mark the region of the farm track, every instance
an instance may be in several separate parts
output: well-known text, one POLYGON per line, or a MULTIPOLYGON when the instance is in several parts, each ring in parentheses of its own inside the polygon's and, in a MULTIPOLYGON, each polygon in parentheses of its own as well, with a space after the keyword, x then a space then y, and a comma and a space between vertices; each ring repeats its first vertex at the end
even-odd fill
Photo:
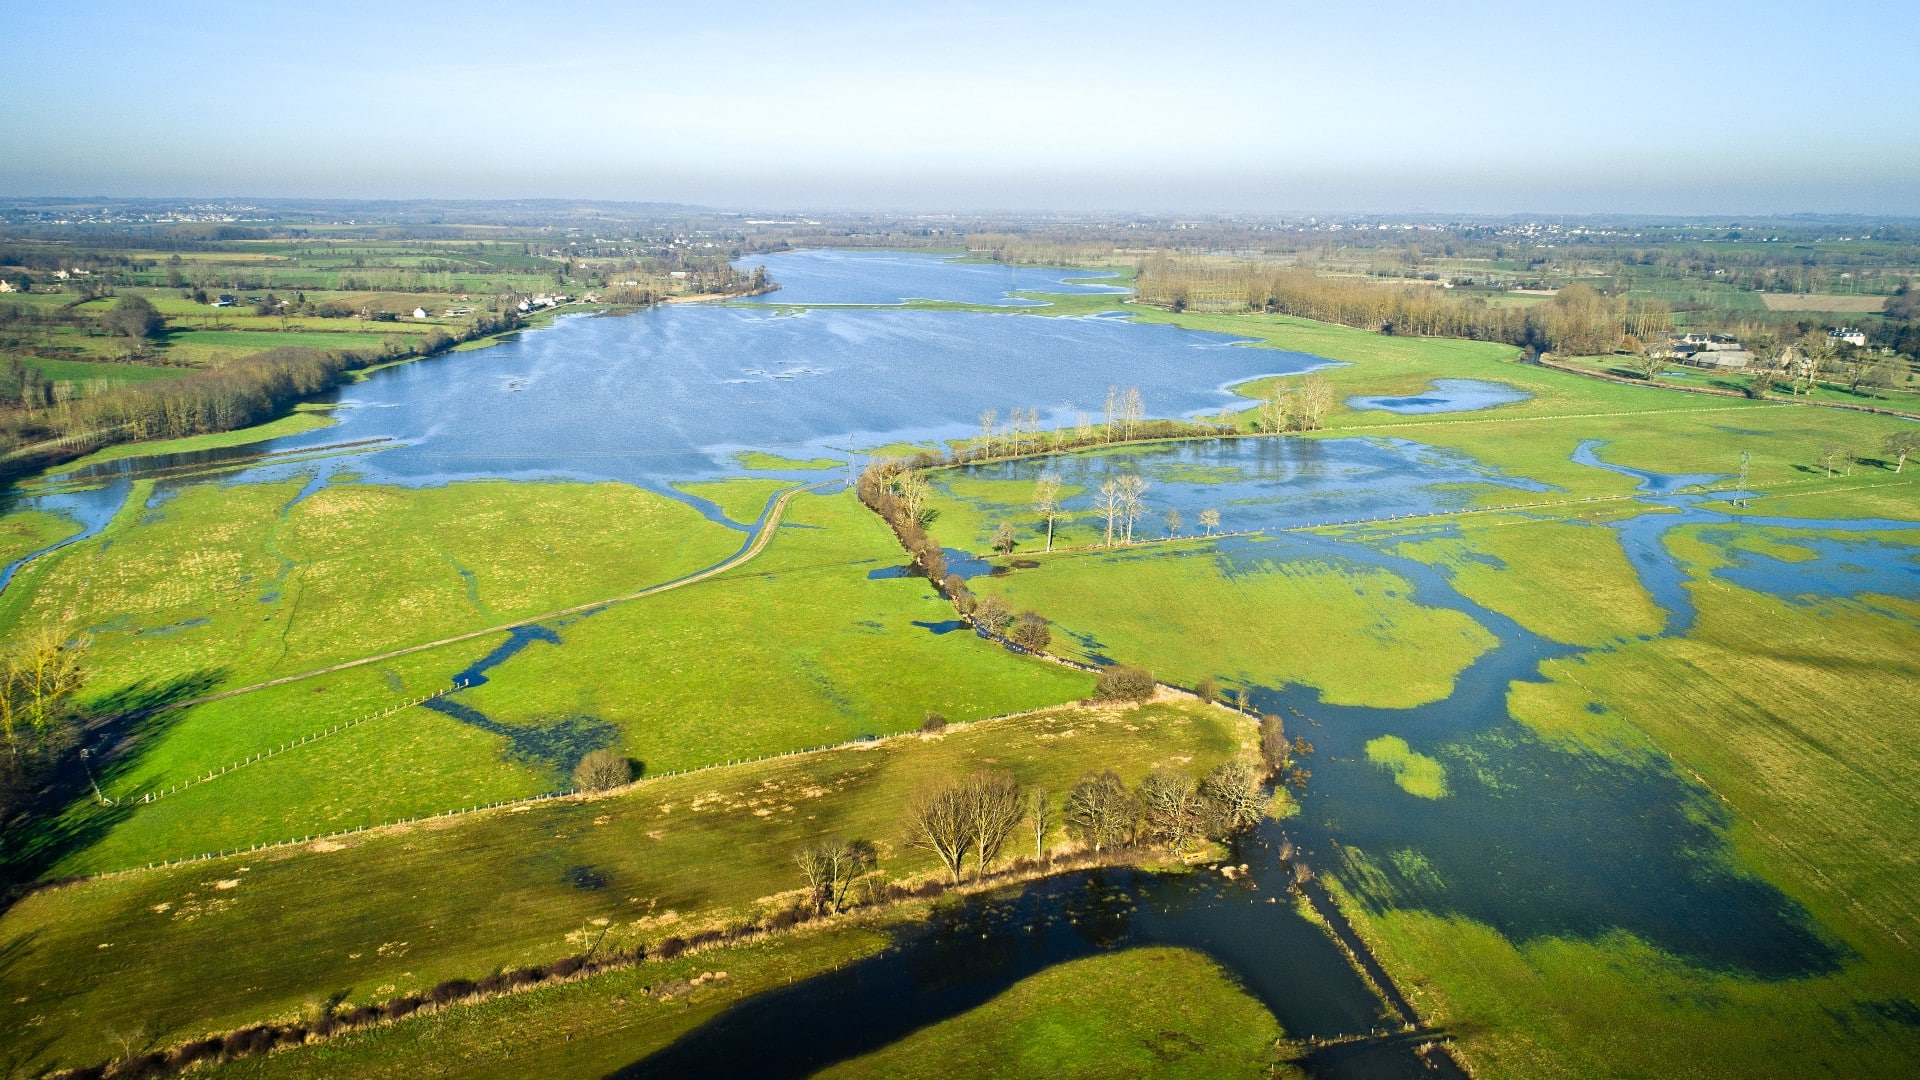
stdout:
POLYGON ((775 498, 748 543, 740 551, 722 561, 688 575, 625 594, 584 603, 385 652, 140 711, 134 717, 200 705, 450 645, 640 599, 702 582, 745 564, 760 555, 770 542, 792 497, 843 482, 837 479, 789 489, 775 498))

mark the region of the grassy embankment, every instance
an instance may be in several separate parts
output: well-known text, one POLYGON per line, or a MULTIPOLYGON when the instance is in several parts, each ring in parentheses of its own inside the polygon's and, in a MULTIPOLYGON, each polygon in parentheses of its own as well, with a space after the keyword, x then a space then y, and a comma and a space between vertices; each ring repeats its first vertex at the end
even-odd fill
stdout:
POLYGON ((1250 734, 1237 714, 1189 701, 1124 708, 1065 707, 959 729, 935 739, 912 737, 644 782, 618 795, 446 819, 374 834, 96 880, 33 894, 0 917, 0 935, 11 961, 0 977, 0 1027, 28 1034, 29 1066, 106 1056, 112 1032, 141 1031, 162 1042, 298 1011, 308 1000, 338 994, 356 1003, 577 952, 601 937, 610 948, 770 910, 800 885, 790 855, 809 839, 830 834, 876 841, 884 874, 894 878, 931 872, 931 856, 906 846, 900 806, 922 784, 988 764, 1059 792, 1089 768, 1114 768, 1131 784, 1157 764, 1199 772, 1244 749, 1250 734))
MULTIPOLYGON (((75 806, 67 824, 88 843, 70 845, 55 872, 87 872, 307 835, 565 788, 567 771, 596 738, 609 741, 656 773, 915 729, 930 710, 964 721, 1070 700, 1088 693, 1088 676, 1012 654, 967 633, 935 634, 913 623, 951 617, 923 579, 866 577, 899 558, 890 533, 847 496, 797 496, 778 538, 758 560, 711 580, 552 625, 562 644, 536 640, 450 700, 480 711, 503 729, 488 732, 420 707, 370 722, 133 809, 75 806)), ((630 591, 733 553, 740 535, 697 518, 691 509, 622 485, 477 484, 414 492, 352 486, 325 489, 301 502, 366 513, 329 526, 313 541, 336 553, 332 571, 299 596, 315 613, 309 628, 303 610, 258 603, 267 581, 240 581, 252 559, 276 568, 261 537, 276 537, 273 550, 319 562, 266 515, 252 539, 229 523, 233 546, 198 594, 175 597, 181 613, 210 608, 233 620, 162 634, 99 634, 100 692, 143 675, 161 685, 246 662, 250 677, 306 669, 335 658, 363 655, 430 632, 496 625, 510 617, 630 591), (497 529, 468 508, 464 531, 396 520, 403 511, 439 504, 454 512, 463 486, 494 499, 497 529), (385 583, 416 596, 409 622, 388 626, 386 608, 356 599, 385 583), (567 540, 565 523, 594 500, 605 502, 598 538, 567 540), (681 545, 711 534, 716 548, 680 565, 681 545), (440 553, 445 550, 476 576, 473 593, 440 553), (622 540, 621 513, 633 530, 622 540)), ((102 782, 110 795, 127 801, 302 736, 437 689, 507 639, 496 634, 156 716, 102 782)), ((161 573, 180 543, 204 552, 210 523, 183 517, 194 529, 168 535, 164 521, 125 531, 107 554, 161 573)), ((248 498, 270 511, 291 495, 272 484, 222 491, 221 519, 245 521, 248 498)), ((729 503, 742 493, 764 506, 766 481, 733 481, 711 494, 729 503)), ((76 606, 116 581, 92 572, 76 606)), ((184 621, 172 610, 143 616, 149 625, 184 621)), ((127 599, 164 586, 142 577, 127 599)))
MULTIPOLYGON (((1547 637, 1592 650, 1544 665, 1547 682, 1513 684, 1513 717, 1567 753, 1600 755, 1635 767, 1672 768, 1732 810, 1727 839, 1736 866, 1780 888, 1840 950, 1835 972, 1769 979, 1695 965, 1629 933, 1513 940, 1462 916, 1434 914, 1432 896, 1399 895, 1368 867, 1389 852, 1351 852, 1336 878, 1345 908, 1425 1014, 1453 1032, 1484 1076, 1901 1074, 1920 1061, 1912 1020, 1920 921, 1909 849, 1920 841, 1920 824, 1902 778, 1920 766, 1910 739, 1920 677, 1911 643, 1920 607, 1912 596, 1790 602, 1753 593, 1707 576, 1742 550, 1783 555, 1795 536, 1771 530, 1688 527, 1668 547, 1692 567, 1697 623, 1685 636, 1644 639, 1665 625, 1608 529, 1617 503, 1538 516, 1483 514, 1451 519, 1447 532, 1392 524, 1364 530, 1369 542, 1445 568, 1460 591, 1547 637)), ((1344 395, 1418 391, 1432 376, 1493 378, 1537 393, 1536 401, 1483 414, 1398 419, 1379 413, 1338 413, 1329 437, 1369 431, 1452 447, 1581 494, 1623 494, 1632 481, 1565 461, 1581 439, 1607 440, 1606 459, 1663 472, 1734 472, 1740 449, 1754 453, 1749 486, 1771 493, 1750 508, 1710 504, 1737 514, 1920 519, 1920 489, 1873 465, 1830 481, 1811 468, 1812 450, 1825 438, 1869 445, 1895 421, 1810 409, 1731 402, 1728 412, 1700 413, 1698 397, 1596 383, 1469 355, 1493 347, 1380 338, 1338 328, 1281 326, 1266 334, 1274 343, 1342 357, 1355 365, 1327 373, 1344 395)), ((1174 658, 1169 675, 1304 665, 1324 627, 1358 605, 1350 588, 1275 590, 1265 581, 1243 609, 1221 594, 1230 580, 1199 541, 1128 552, 1059 556, 975 586, 1034 604, 1124 662, 1174 658)), ((1419 752, 1380 740, 1369 755, 1418 797, 1446 799, 1450 785, 1498 782, 1480 747, 1446 744, 1419 752)), ((1448 666, 1410 648, 1395 662, 1369 667, 1382 698, 1448 666)), ((1026 495, 1001 493, 1001 514, 942 504, 944 523, 1018 516, 1026 495)), ((1401 628, 1387 621, 1328 635, 1347 648, 1401 628)), ((1247 333, 1252 319, 1180 319, 1182 323, 1247 333)), ((1323 672, 1302 680, 1338 693, 1340 681, 1323 672)), ((1293 567, 1301 577, 1327 577, 1325 568, 1293 567)))

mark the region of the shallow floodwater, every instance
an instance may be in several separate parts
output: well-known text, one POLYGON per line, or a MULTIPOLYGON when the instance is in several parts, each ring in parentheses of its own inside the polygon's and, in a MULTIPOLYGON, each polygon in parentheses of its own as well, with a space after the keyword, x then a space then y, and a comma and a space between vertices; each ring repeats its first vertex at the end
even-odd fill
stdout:
POLYGON ((1382 410, 1403 414, 1444 413, 1479 410, 1530 399, 1533 395, 1504 384, 1468 379, 1439 379, 1434 381, 1428 391, 1412 396, 1359 396, 1347 398, 1347 405, 1356 410, 1382 410))
MULTIPOLYGON (((1180 416, 1219 410, 1239 402, 1224 387, 1263 375, 1310 370, 1327 362, 1305 354, 1240 346, 1233 337, 1104 318, 1058 318, 966 312, 813 309, 797 312, 729 305, 673 305, 617 317, 572 317, 488 349, 456 353, 386 369, 336 393, 335 426, 229 452, 234 459, 380 440, 344 458, 365 482, 418 486, 481 478, 619 480, 670 493, 672 482, 740 474, 734 453, 751 449, 791 456, 848 458, 847 449, 961 437, 977 432, 981 411, 1035 408, 1048 426, 1098 414, 1110 385, 1138 386, 1154 416, 1180 416)), ((237 474, 241 482, 295 475, 319 468, 309 460, 259 466, 237 474)), ((99 467, 96 478, 169 468, 174 461, 137 457, 99 467)))
MULTIPOLYGON (((1443 569, 1396 554, 1406 541, 1459 534, 1448 520, 1378 531, 1362 526, 1331 533, 1279 532, 1286 528, 1368 516, 1403 516, 1464 506, 1469 484, 1543 491, 1446 452, 1383 438, 1198 442, 975 467, 968 473, 984 479, 1029 481, 1045 470, 1088 489, 1122 471, 1146 478, 1152 515, 1178 507, 1192 528, 1195 507, 1217 507, 1226 531, 1272 530, 1267 537, 1224 537, 1209 549, 1141 549, 1125 557, 1211 558, 1228 577, 1288 561, 1378 567, 1407 580, 1414 603, 1466 613, 1499 642, 1461 674, 1446 699, 1406 710, 1334 706, 1303 686, 1253 687, 1252 700, 1316 746, 1304 813, 1287 826, 1325 871, 1363 852, 1368 871, 1341 874, 1365 903, 1470 918, 1519 943, 1546 936, 1592 939, 1620 929, 1703 966, 1770 979, 1833 970, 1845 954, 1792 900, 1729 861, 1723 832, 1733 824, 1724 806, 1661 759, 1604 756, 1548 744, 1508 714, 1507 694, 1513 682, 1540 681, 1540 662, 1581 652, 1548 640, 1461 595, 1443 569), (1366 756, 1368 742, 1389 735, 1443 764, 1449 792, 1436 800, 1414 796, 1366 756)), ((1645 588, 1667 615, 1664 635, 1686 633, 1695 617, 1686 586, 1695 573, 1668 550, 1666 534, 1682 526, 1727 552, 1730 564, 1713 570, 1716 579, 1793 601, 1920 595, 1920 524, 1880 519, 1806 520, 1758 512, 1734 518, 1684 490, 1721 477, 1660 474, 1608 464, 1600 442, 1588 442, 1573 457, 1584 464, 1637 477, 1646 512, 1594 528, 1615 529, 1645 588), (1758 527, 1795 550, 1794 560, 1740 549, 1758 527)), ((1089 494, 1069 501, 1084 511, 1089 494)), ((1098 656, 1097 637, 1082 642, 1098 656)))
POLYGON ((1127 288, 1097 283, 1097 279, 1115 276, 1110 272, 1061 268, 1011 267, 997 263, 965 261, 957 257, 910 252, 826 249, 755 255, 736 262, 740 269, 763 265, 780 288, 744 303, 857 305, 901 304, 913 299, 1013 307, 1045 305, 1046 301, 1014 297, 1013 292, 1068 294, 1101 293, 1126 295, 1127 288))
POLYGON ((1531 501, 1554 489, 1537 481, 1506 475, 1457 452, 1401 439, 1370 437, 1333 439, 1238 438, 1128 447, 975 466, 965 475, 993 480, 1034 481, 1043 473, 1058 476, 1066 487, 1082 489, 1062 504, 1082 522, 1095 520, 1094 503, 1101 484, 1123 473, 1135 473, 1149 483, 1146 498, 1152 513, 1136 524, 1136 536, 1165 537, 1163 520, 1167 510, 1179 510, 1184 521, 1182 536, 1200 532, 1197 516, 1207 508, 1220 512, 1219 532, 1271 530, 1446 511, 1471 506, 1476 494, 1489 487, 1511 490, 1513 502, 1531 501))

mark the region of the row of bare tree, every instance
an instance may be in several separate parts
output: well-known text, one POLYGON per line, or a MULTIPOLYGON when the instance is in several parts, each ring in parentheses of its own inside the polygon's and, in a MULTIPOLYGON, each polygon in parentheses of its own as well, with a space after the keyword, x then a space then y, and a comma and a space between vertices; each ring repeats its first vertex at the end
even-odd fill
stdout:
POLYGON ((1009 774, 982 770, 949 784, 926 787, 909 804, 907 815, 910 844, 933 853, 956 885, 971 866, 976 878, 988 871, 1018 833, 1032 840, 1035 860, 1045 860, 1049 835, 1060 825, 1072 841, 1096 853, 1149 841, 1182 855, 1204 838, 1225 839, 1256 824, 1265 805, 1263 776, 1252 762, 1236 759, 1222 763, 1198 780, 1182 771, 1163 768, 1152 771, 1136 789, 1129 789, 1113 770, 1087 775, 1067 791, 1058 809, 1045 788, 1024 788, 1009 774))

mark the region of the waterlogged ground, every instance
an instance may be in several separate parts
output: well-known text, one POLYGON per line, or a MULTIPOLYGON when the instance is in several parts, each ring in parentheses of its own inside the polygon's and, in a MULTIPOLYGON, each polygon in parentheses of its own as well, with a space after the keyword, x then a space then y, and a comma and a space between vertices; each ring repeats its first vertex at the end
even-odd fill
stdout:
MULTIPOLYGON (((1615 971, 1630 985, 1596 1007, 1642 1018, 1675 1015, 1733 1041, 1771 1022, 1817 1065, 1840 1030, 1873 1044, 1875 1068, 1915 1049, 1920 990, 1851 920, 1870 907, 1909 927, 1896 830, 1881 853, 1856 819, 1911 810, 1859 807, 1901 787, 1859 777, 1900 765, 1912 699, 1899 675, 1920 635, 1920 536, 1895 497, 1867 490, 1858 510, 1809 490, 1737 492, 1731 474, 1664 474, 1614 463, 1627 446, 1592 437, 1542 463, 1488 444, 1496 422, 1462 437, 1473 453, 1385 435, 1215 440, 1000 463, 940 474, 933 523, 959 573, 1055 620, 1055 651, 1094 662, 1148 663, 1170 681, 1219 677, 1313 744, 1301 813, 1250 841, 1251 881, 1087 881, 966 912, 963 939, 990 933, 995 959, 942 984, 915 973, 951 967, 952 941, 925 942, 818 985, 831 999, 887 1009, 901 1035, 1041 970, 1115 944, 1179 943, 1216 957, 1297 1037, 1363 1034, 1372 1002, 1284 902, 1274 850, 1283 832, 1332 878, 1411 991, 1512 1075, 1593 1066, 1591 1029, 1565 1020, 1615 971), (1802 691, 1801 710, 1876 699, 1890 719, 1863 729, 1841 705, 1832 731, 1732 765, 1864 854, 1836 870, 1851 907, 1777 871, 1768 843, 1806 864, 1823 853, 1757 826, 1663 746, 1736 754, 1790 726, 1782 700, 1802 691), (1148 484, 1133 547, 1105 551, 1099 486, 1123 474, 1148 484), (1043 471, 1063 484, 1051 555, 1030 495, 1043 471), (1851 756, 1816 785, 1794 773, 1829 741, 1851 756), (984 558, 1001 524, 1017 530, 1012 558, 984 558), (1857 649, 1829 657, 1828 626, 1857 649)), ((929 709, 963 720, 1084 696, 1089 679, 973 639, 925 582, 900 571, 893 537, 845 494, 802 496, 754 572, 622 607, 588 603, 694 571, 738 550, 780 489, 841 480, 868 450, 972 435, 982 409, 1036 408, 1048 424, 1097 413, 1110 385, 1139 386, 1156 417, 1219 412, 1235 383, 1329 363, 1229 336, 1102 317, 1034 317, 1014 291, 1100 293, 1073 273, 889 253, 798 252, 762 259, 785 289, 743 304, 671 306, 615 318, 571 317, 496 347, 394 367, 338 392, 332 424, 249 446, 103 461, 22 493, 7 510, 0 616, 20 626, 69 611, 97 634, 98 691, 120 706, 152 704, 575 604, 570 616, 153 720, 102 782, 123 801, 458 679, 466 689, 140 809, 70 819, 60 869, 93 871, 550 790, 584 750, 615 744, 659 771, 911 729, 929 709), (1008 313, 914 309, 917 299, 1009 308, 1008 313)), ((1423 392, 1351 396, 1354 415, 1470 413, 1529 396, 1483 380, 1431 378, 1423 392)), ((818 1005, 792 994, 745 1006, 646 1068, 718 1054, 748 1019, 802 1032, 818 1005)), ((1354 1060, 1345 1075, 1395 1075, 1418 1066, 1402 1048, 1354 1060)))
MULTIPOLYGON (((1707 600, 1720 632, 1729 612, 1795 611, 1773 622, 1783 654, 1805 651, 1810 624, 1875 628, 1859 640, 1861 664, 1894 660, 1878 642, 1920 638, 1920 524, 1902 518, 1795 516, 1795 497, 1733 490, 1732 476, 1662 474, 1610 464, 1603 441, 1581 443, 1575 463, 1632 477, 1639 497, 1595 505, 1462 514, 1488 485, 1508 490, 1495 503, 1551 502, 1565 493, 1409 442, 1371 438, 1277 442, 1220 441, 973 467, 945 477, 935 526, 977 545, 1001 522, 1016 524, 1021 549, 973 586, 1053 616, 1066 650, 1094 662, 1152 660, 1161 674, 1185 682, 1219 676, 1314 745, 1303 811, 1286 828, 1390 936, 1416 925, 1424 936, 1388 939, 1417 972, 1450 926, 1485 927, 1519 956, 1579 943, 1624 950, 1611 961, 1649 985, 1656 978, 1747 1001, 1763 987, 1810 980, 1824 1008, 1857 1012, 1854 1033, 1898 1060, 1916 1048, 1900 1022, 1883 1015, 1889 969, 1869 967, 1849 935, 1760 873, 1734 842, 1739 819, 1697 775, 1677 767, 1622 714, 1646 715, 1609 669, 1667 651, 1679 682, 1707 600), (1073 520, 1056 534, 1061 545, 1097 545, 1106 525, 1091 501, 1103 481, 1128 472, 1148 481, 1140 536, 1167 538, 1163 514, 1177 510, 1191 539, 1199 509, 1216 509, 1228 538, 1041 555, 1043 530, 1023 498, 1042 472, 1062 478, 1073 520)), ((1702 710, 1754 709, 1714 695, 1739 673, 1713 663, 1694 674, 1702 710)), ((1777 1025, 1827 1043, 1822 1013, 1785 1010, 1777 1025)), ((1485 976, 1458 972, 1489 954, 1477 944, 1450 966, 1454 994, 1485 976)), ((1749 690, 1766 694, 1777 675, 1771 657, 1757 663, 1749 690)), ((1536 986, 1532 1002, 1499 1008, 1539 1009, 1552 991, 1536 986)), ((1685 711, 1688 699, 1670 694, 1657 707, 1685 711)), ((1896 977, 1895 999, 1920 989, 1896 977)), ((1900 729, 1904 704, 1881 716, 1900 729)))

